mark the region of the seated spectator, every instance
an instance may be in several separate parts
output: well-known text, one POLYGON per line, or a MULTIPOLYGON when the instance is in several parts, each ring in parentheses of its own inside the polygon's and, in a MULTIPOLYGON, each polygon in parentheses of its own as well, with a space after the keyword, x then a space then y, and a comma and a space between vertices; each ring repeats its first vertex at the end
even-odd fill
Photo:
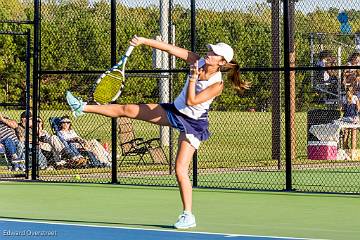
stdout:
POLYGON ((9 160, 10 166, 14 171, 21 170, 25 170, 24 159, 21 159, 17 150, 17 146, 19 142, 14 130, 17 126, 18 125, 16 121, 11 119, 8 117, 1 114, 0 115, 0 144, 4 145, 6 155, 9 160))
MULTIPOLYGON (((358 52, 354 52, 349 58, 347 63, 346 66, 359 66, 360 64, 360 53, 358 52)), ((345 78, 350 75, 355 74, 356 76, 357 72, 356 74, 356 69, 348 69, 344 70, 344 78, 345 78)))
POLYGON ((71 121, 68 116, 63 116, 60 121, 60 129, 58 133, 59 138, 64 142, 68 143, 70 147, 74 152, 79 150, 87 152, 90 158, 91 164, 96 167, 101 166, 111 166, 111 159, 109 154, 98 141, 94 139, 87 141, 83 139, 72 129, 71 125, 71 121))
POLYGON ((48 160, 52 164, 56 167, 62 166, 66 164, 66 160, 62 160, 62 156, 66 155, 65 147, 64 145, 56 135, 51 135, 44 129, 44 125, 43 121, 41 117, 40 116, 37 120, 37 126, 39 141, 39 146, 41 150, 46 156, 48 160))
MULTIPOLYGON (((332 70, 320 70, 316 72, 316 79, 317 83, 324 84, 337 84, 337 75, 336 71, 332 70)), ((336 65, 334 56, 333 55, 330 51, 326 50, 325 50, 321 52, 320 52, 318 61, 316 64, 317 67, 327 67, 336 65)))
MULTIPOLYGON (((342 111, 344 112, 342 120, 345 122, 353 123, 355 124, 359 123, 359 118, 358 113, 360 109, 360 104, 359 100, 355 94, 352 86, 350 86, 346 92, 346 96, 343 102, 342 111)), ((343 142, 344 148, 348 149, 349 148, 349 144, 348 144, 350 136, 350 130, 352 135, 352 136, 355 140, 356 138, 356 129, 352 128, 353 129, 344 129, 343 140, 343 142)), ((353 148, 356 146, 352 146, 353 148)))
POLYGON ((86 166, 87 161, 80 153, 77 149, 75 149, 66 142, 64 142, 56 135, 51 135, 44 129, 43 124, 43 120, 40 118, 38 118, 38 127, 40 143, 40 148, 45 151, 48 151, 48 154, 53 158, 55 163, 57 167, 62 166, 71 167, 69 168, 78 167, 82 167, 86 166))
MULTIPOLYGON (((18 147, 18 151, 20 154, 20 158, 25 158, 25 139, 26 133, 25 129, 26 125, 26 111, 24 111, 20 116, 20 121, 15 129, 16 134, 19 140, 18 147)), ((38 161, 38 165, 40 169, 46 169, 48 164, 47 165, 47 160, 43 153, 42 153, 41 149, 38 149, 37 153, 38 161)), ((30 149, 32 146, 32 130, 31 132, 32 124, 32 114, 33 113, 29 112, 29 129, 30 127, 29 135, 29 139, 30 149)))

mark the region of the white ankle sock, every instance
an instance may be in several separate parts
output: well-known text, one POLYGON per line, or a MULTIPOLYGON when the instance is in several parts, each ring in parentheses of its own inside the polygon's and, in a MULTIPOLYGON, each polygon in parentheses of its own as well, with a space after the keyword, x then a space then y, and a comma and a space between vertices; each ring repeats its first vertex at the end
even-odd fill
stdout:
POLYGON ((183 211, 183 213, 188 215, 192 215, 192 212, 190 211, 183 211))

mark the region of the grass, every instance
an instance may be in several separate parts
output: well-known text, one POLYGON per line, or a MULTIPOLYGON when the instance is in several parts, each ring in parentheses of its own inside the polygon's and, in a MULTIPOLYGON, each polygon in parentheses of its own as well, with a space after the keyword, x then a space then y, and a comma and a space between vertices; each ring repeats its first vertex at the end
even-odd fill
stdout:
MULTIPOLYGON (((271 117, 271 113, 267 112, 216 112, 214 111, 210 113, 210 130, 213 136, 207 141, 203 142, 198 154, 199 159, 203 162, 227 162, 232 165, 241 162, 268 162, 274 164, 271 157, 272 143, 271 139, 272 135, 271 117)), ((111 143, 111 119, 93 114, 87 114, 73 121, 73 127, 79 135, 87 139, 95 138, 105 142, 111 143)), ((307 136, 307 118, 306 113, 296 113, 296 148, 297 156, 296 160, 306 160, 307 136)), ((159 126, 139 121, 134 121, 134 126, 137 136, 147 139, 157 137, 159 137, 159 126)), ((48 110, 44 111, 40 111, 40 116, 45 119, 45 129, 52 133, 48 120, 49 117, 54 116, 70 115, 70 111, 53 111, 48 110)), ((284 116, 282 116, 281 143, 281 152, 283 158, 285 153, 284 140, 285 133, 284 128, 284 116)), ((17 119, 21 111, 9 110, 4 112, 11 117, 17 119)), ((177 131, 175 130, 175 136, 173 142, 176 146, 176 141, 177 131)))
MULTIPOLYGON (((214 112, 210 113, 210 130, 213 136, 207 141, 203 142, 198 152, 199 184, 205 186, 231 188, 264 189, 284 189, 285 177, 284 167, 285 165, 284 118, 282 114, 281 135, 281 169, 277 168, 279 164, 278 160, 272 158, 272 136, 271 113, 267 112, 214 112)), ((296 113, 295 122, 296 142, 296 157, 293 161, 293 183, 295 188, 304 191, 327 191, 360 192, 359 183, 360 174, 358 170, 352 171, 358 166, 358 161, 322 160, 307 160, 307 113, 296 113), (337 171, 329 171, 329 169, 337 169, 337 171)), ((158 185, 175 185, 174 175, 169 175, 169 166, 149 164, 137 166, 138 158, 128 158, 126 163, 120 167, 118 171, 122 183, 128 183, 158 185)), ((104 142, 111 143, 111 119, 96 115, 88 114, 73 121, 73 127, 81 136, 87 139, 97 138, 104 142)), ((54 177, 62 177, 66 181, 79 181, 72 178, 73 174, 88 174, 88 177, 83 177, 80 181, 90 180, 104 182, 108 182, 111 177, 111 169, 72 169, 40 173, 43 179, 50 180, 54 177)), ((159 136, 159 126, 139 121, 133 121, 137 136, 147 139, 159 136)), ((45 120, 52 116, 70 115, 69 111, 47 111, 40 111, 40 114, 45 120)), ((14 118, 19 115, 20 111, 9 111, 5 113, 14 118)), ((175 130, 173 142, 175 148, 173 152, 176 153, 176 138, 178 134, 175 130)), ((46 121, 45 128, 51 133, 50 124, 46 121)), ((168 154, 169 149, 165 145, 164 149, 168 154)), ((122 152, 118 148, 118 153, 122 152)))

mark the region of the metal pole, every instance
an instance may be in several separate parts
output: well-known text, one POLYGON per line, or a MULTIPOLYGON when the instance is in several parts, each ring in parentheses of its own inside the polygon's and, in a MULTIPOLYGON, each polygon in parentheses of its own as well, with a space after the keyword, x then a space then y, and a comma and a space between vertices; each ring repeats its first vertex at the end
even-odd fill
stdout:
MULTIPOLYGON (((338 81, 337 85, 338 99, 338 108, 340 109, 342 105, 341 92, 342 75, 342 71, 340 68, 338 71, 338 81)), ((338 51, 337 53, 338 57, 337 62, 338 66, 341 66, 342 64, 342 58, 341 60, 342 52, 342 47, 340 46, 338 47, 338 51)))
MULTIPOLYGON (((26 77, 25 98, 25 104, 26 112, 29 113, 30 111, 30 67, 31 47, 31 38, 30 29, 28 29, 26 33, 27 33, 27 37, 26 56, 26 77)), ((25 134, 25 160, 26 174, 26 178, 29 179, 29 128, 29 119, 28 117, 26 121, 25 134)))
MULTIPOLYGON (((169 0, 160 0, 160 30, 162 42, 163 41, 168 43, 170 38, 169 29, 169 9, 170 7, 169 0)), ((161 73, 166 76, 164 76, 159 79, 159 92, 160 102, 170 102, 169 89, 169 73, 161 73)), ((162 146, 169 146, 169 127, 160 126, 160 140, 162 146)), ((161 54, 162 70, 169 70, 169 54, 162 50, 161 54)))
MULTIPOLYGON (((175 31, 175 25, 172 24, 172 20, 173 2, 172 0, 169 0, 169 18, 168 20, 169 24, 169 28, 168 32, 170 33, 168 42, 175 46, 175 36, 176 38, 175 31)), ((175 129, 171 128, 169 130, 169 174, 172 174, 173 168, 173 150, 174 146, 173 142, 174 130, 175 129)), ((169 90, 168 88, 169 94, 169 101, 172 102, 173 100, 173 83, 174 73, 171 72, 169 75, 169 90)), ((170 55, 172 56, 169 56, 169 60, 170 70, 172 70, 176 68, 176 59, 174 55, 170 55)))
POLYGON ((289 0, 284 0, 283 5, 283 11, 284 33, 284 70, 285 92, 285 147, 286 155, 285 153, 286 175, 286 191, 292 191, 292 180, 291 151, 292 147, 291 134, 291 116, 290 112, 291 102, 290 91, 291 93, 290 74, 290 33, 289 10, 289 0))
POLYGON ((198 185, 198 159, 197 152, 196 150, 193 158, 193 187, 197 187, 198 185))
POLYGON ((25 24, 34 24, 34 22, 29 20, 21 21, 23 20, 0 20, 0 23, 5 23, 16 24, 20 25, 25 24))
MULTIPOLYGON (((290 75, 290 112, 291 136, 290 138, 292 142, 291 147, 291 161, 295 160, 296 156, 296 132, 295 123, 296 101, 296 93, 295 86, 296 72, 291 70, 290 75)), ((289 59, 290 63, 290 67, 294 68, 295 66, 295 61, 296 57, 295 50, 295 39, 294 35, 295 31, 294 17, 295 7, 295 1, 297 0, 290 0, 289 3, 289 13, 288 11, 289 17, 289 48, 290 54, 289 59)))
MULTIPOLYGON (((196 50, 196 9, 195 0, 191 0, 191 51, 195 52, 196 50)), ((198 182, 197 175, 198 174, 197 169, 198 154, 197 150, 196 150, 193 157, 193 187, 197 187, 198 186, 198 182)))
MULTIPOLYGON (((310 33, 310 66, 314 66, 314 33, 310 33)), ((310 74, 311 83, 311 87, 314 87, 314 72, 312 69, 310 73, 311 75, 310 74)))
POLYGON ((33 99, 32 104, 33 112, 32 110, 33 115, 32 124, 32 180, 36 180, 37 176, 37 127, 38 95, 39 72, 39 44, 40 40, 39 36, 40 32, 40 0, 34 0, 34 43, 33 66, 33 99))
POLYGON ((191 51, 194 52, 196 51, 196 9, 195 0, 191 0, 191 51))
MULTIPOLYGON (((272 114, 272 159, 278 160, 278 169, 281 169, 281 100, 280 93, 281 89, 280 82, 280 75, 279 71, 273 71, 272 74, 273 79, 272 80, 272 105, 273 109, 272 114)), ((271 4, 272 12, 272 63, 274 68, 278 68, 280 64, 280 56, 279 52, 280 50, 280 44, 279 23, 280 7, 279 0, 272 0, 271 4)))
MULTIPOLYGON (((112 118, 111 121, 111 131, 112 139, 111 144, 112 148, 112 183, 118 183, 117 174, 117 118, 112 118)), ((111 65, 117 64, 116 63, 116 0, 111 0, 111 65)))

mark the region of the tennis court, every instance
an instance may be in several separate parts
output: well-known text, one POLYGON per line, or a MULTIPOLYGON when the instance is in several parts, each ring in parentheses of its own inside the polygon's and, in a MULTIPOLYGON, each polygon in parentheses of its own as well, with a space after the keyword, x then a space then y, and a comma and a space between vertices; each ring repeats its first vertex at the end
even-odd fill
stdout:
POLYGON ((75 224, 73 224, 33 222, 25 221, 4 220, 0 222, 4 227, 3 236, 18 239, 25 237, 44 237, 50 239, 55 237, 58 239, 90 239, 109 239, 109 240, 116 239, 149 239, 153 240, 172 239, 207 239, 212 240, 219 239, 226 239, 230 237, 232 239, 258 239, 256 240, 265 239, 296 239, 294 238, 288 238, 264 236, 253 236, 230 234, 196 232, 178 232, 166 230, 155 230, 135 228, 112 227, 94 226, 75 224))
POLYGON ((162 188, 93 184, 24 183, 20 182, 2 182, 0 186, 1 198, 0 231, 3 239, 161 239, 297 239, 358 239, 360 232, 358 225, 360 221, 359 196, 351 195, 308 194, 277 192, 254 192, 198 189, 194 190, 194 208, 197 219, 197 227, 189 231, 176 231, 171 227, 180 212, 177 188, 162 188))
MULTIPOLYGON (((21 239, 92 240, 139 239, 143 240, 216 239, 314 239, 345 240, 360 239, 360 137, 351 130, 351 145, 348 130, 335 123, 345 114, 340 109, 349 104, 349 93, 360 96, 358 81, 360 77, 360 14, 359 1, 265 0, 189 0, 161 1, 157 0, 125 1, 107 0, 0 1, 0 124, 12 128, 9 120, 21 121, 25 135, 24 148, 19 154, 8 141, 8 130, 0 138, 0 187, 0 240, 21 239), (222 71, 224 89, 214 86, 220 95, 211 93, 207 99, 215 98, 209 112, 211 138, 203 143, 192 159, 188 170, 193 188, 193 210, 197 226, 188 230, 176 230, 173 225, 182 211, 177 180, 181 176, 175 156, 182 149, 178 142, 179 132, 141 121, 130 121, 89 114, 76 119, 72 117, 65 93, 70 92, 88 104, 115 102, 121 104, 172 103, 191 82, 215 77, 222 71), (67 146, 74 141, 56 142, 61 125, 77 132, 82 141, 77 143, 75 155, 70 155, 67 146), (207 61, 200 72, 187 64, 199 58, 186 50, 181 54, 173 45, 196 52, 207 61), (319 138, 309 129, 324 124, 332 124, 319 138), (217 51, 209 44, 227 43, 232 51, 217 51), (166 45, 149 44, 135 36, 165 41, 166 45), (242 82, 240 95, 229 87, 237 82, 242 82), (137 46, 131 56, 127 49, 130 41, 137 46), (53 140, 45 140, 46 131, 53 140), (357 93, 348 89, 355 85, 357 93), (225 77, 227 69, 233 74, 225 77), (125 68, 125 56, 129 57, 125 68)), ((351 120, 357 120, 357 113, 351 109, 351 120)), ((201 87, 192 91, 195 95, 205 88, 201 87)))

